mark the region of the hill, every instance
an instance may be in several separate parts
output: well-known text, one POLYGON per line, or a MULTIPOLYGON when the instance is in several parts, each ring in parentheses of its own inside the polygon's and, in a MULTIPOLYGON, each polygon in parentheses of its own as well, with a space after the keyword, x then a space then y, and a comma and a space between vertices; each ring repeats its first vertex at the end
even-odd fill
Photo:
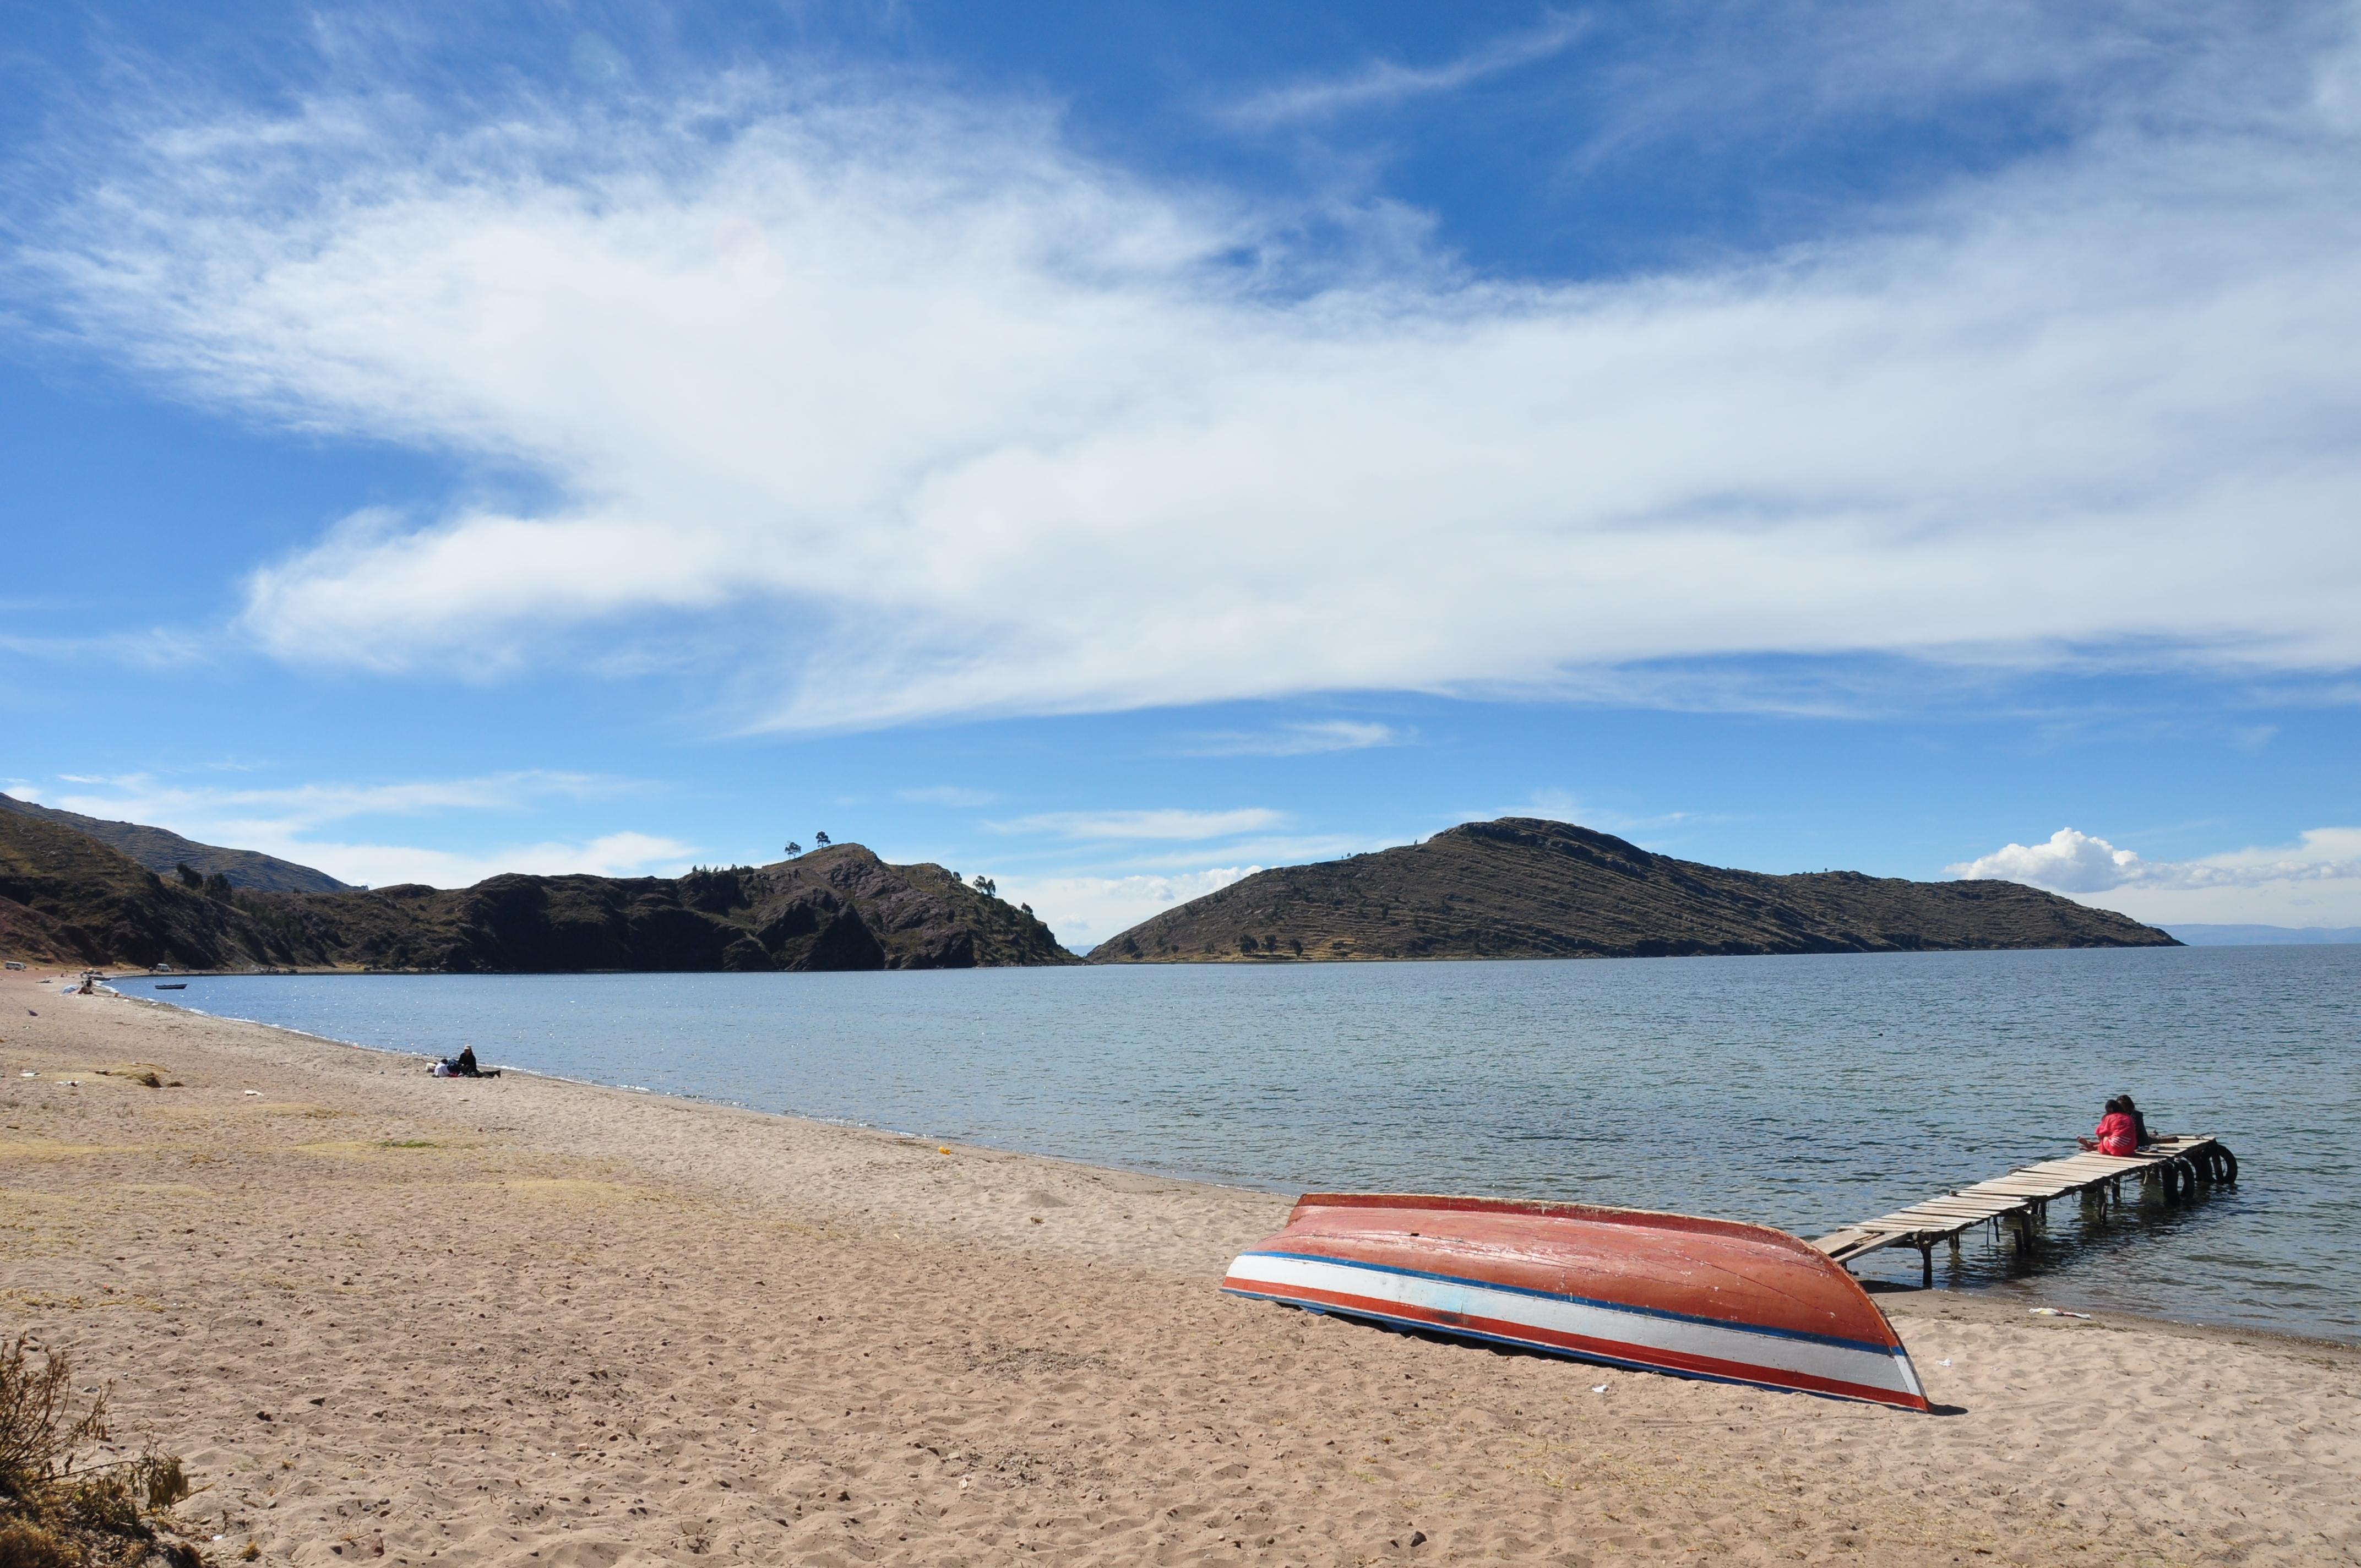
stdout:
POLYGON ((34 814, 0 811, 0 954, 22 960, 63 963, 171 963, 181 967, 215 968, 269 961, 270 945, 254 920, 230 902, 230 889, 217 883, 214 896, 159 875, 98 839, 34 814))
POLYGON ((335 892, 348 886, 322 872, 258 852, 203 844, 161 828, 140 824, 95 818, 0 795, 0 811, 29 816, 82 833, 113 848, 147 869, 168 877, 184 863, 202 875, 223 875, 233 888, 269 892, 335 892))
POLYGON ((252 892, 217 878, 200 889, 158 875, 108 845, 36 814, 0 812, 0 954, 23 960, 191 968, 346 967, 486 973, 601 970, 837 970, 1079 963, 1033 915, 965 885, 939 865, 889 866, 859 844, 840 844, 787 863, 696 872, 676 879, 504 875, 459 891, 412 885, 328 893, 252 892))
POLYGON ((1339 861, 1267 871, 1153 917, 1093 949, 1091 962, 1153 962, 1671 956, 2175 945, 2172 937, 2130 919, 2015 883, 1991 881, 1921 883, 1843 872, 1773 875, 1718 868, 1655 855, 1614 837, 1563 823, 1524 817, 1458 826, 1424 842, 1339 861))
POLYGON ((291 950, 334 954, 344 963, 455 972, 561 972, 592 970, 836 970, 1047 965, 1079 962, 1031 913, 987 896, 935 865, 891 866, 859 844, 840 844, 785 863, 692 872, 679 879, 502 875, 463 890, 437 890, 415 884, 323 895, 243 895, 239 903, 284 935, 291 950))

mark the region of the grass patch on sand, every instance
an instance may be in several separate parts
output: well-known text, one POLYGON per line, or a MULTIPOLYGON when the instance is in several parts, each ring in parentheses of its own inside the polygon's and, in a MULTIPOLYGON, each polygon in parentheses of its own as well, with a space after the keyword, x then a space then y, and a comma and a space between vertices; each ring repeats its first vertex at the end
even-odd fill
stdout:
POLYGON ((531 1178, 503 1180, 495 1184, 501 1190, 521 1198, 541 1201, 604 1205, 651 1201, 657 1195, 646 1190, 611 1182, 572 1178, 531 1178))
POLYGON ((159 1064, 134 1062, 93 1069, 94 1075, 123 1080, 137 1085, 153 1089, 184 1087, 179 1080, 170 1078, 169 1070, 159 1064))
POLYGON ((0 1140, 0 1159, 62 1159, 147 1152, 145 1146, 100 1146, 71 1144, 47 1139, 0 1140))
POLYGON ((428 1140, 331 1140, 295 1145, 295 1151, 322 1157, 360 1160, 390 1160, 404 1155, 430 1153, 444 1155, 480 1146, 444 1143, 428 1140))

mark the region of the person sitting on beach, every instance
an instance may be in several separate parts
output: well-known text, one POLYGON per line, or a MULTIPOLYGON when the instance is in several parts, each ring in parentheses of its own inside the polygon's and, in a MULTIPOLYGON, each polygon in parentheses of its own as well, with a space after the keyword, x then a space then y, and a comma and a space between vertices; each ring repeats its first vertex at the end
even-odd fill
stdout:
POLYGON ((2133 1118, 2124 1111, 2122 1097, 2108 1100, 2092 1137, 2079 1138, 2078 1142, 2084 1149, 2115 1157, 2129 1157, 2136 1152, 2137 1145, 2133 1118))
POLYGON ((2133 1122, 2135 1141, 2138 1146, 2147 1146, 2152 1140, 2143 1113, 2136 1106, 2132 1096, 2127 1093, 2117 1096, 2121 1109, 2133 1122))
POLYGON ((479 1068, 471 1046, 464 1046, 457 1058, 439 1059, 430 1070, 437 1077, 477 1078, 499 1077, 499 1069, 487 1072, 479 1068))

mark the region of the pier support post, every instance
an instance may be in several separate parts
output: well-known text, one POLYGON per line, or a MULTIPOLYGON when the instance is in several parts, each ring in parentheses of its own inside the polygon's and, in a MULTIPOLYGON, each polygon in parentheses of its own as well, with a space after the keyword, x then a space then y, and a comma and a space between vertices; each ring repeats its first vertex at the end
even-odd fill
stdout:
POLYGON ((1921 1240, 1918 1245, 1922 1256, 1922 1288, 1932 1289, 1934 1279, 1932 1263, 1932 1241, 1921 1240))

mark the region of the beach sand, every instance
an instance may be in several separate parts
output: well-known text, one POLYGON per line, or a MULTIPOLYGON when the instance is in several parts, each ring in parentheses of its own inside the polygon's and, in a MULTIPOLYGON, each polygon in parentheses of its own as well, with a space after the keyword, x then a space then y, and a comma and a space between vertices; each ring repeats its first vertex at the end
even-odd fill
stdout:
POLYGON ((203 1490, 182 1509, 224 1562, 254 1542, 263 1563, 601 1564, 735 1559, 802 1563, 1540 1562, 2347 1563, 2361 1558, 2361 1356, 2346 1347, 2122 1321, 2048 1320, 1951 1292, 1882 1296, 1942 1414, 1928 1416, 1448 1345, 1224 1297, 1215 1288, 1228 1257, 1282 1221, 1280 1199, 543 1080, 434 1080, 414 1061, 115 997, 65 996, 14 972, 0 983, 0 1326, 71 1352, 86 1386, 112 1380, 121 1427, 185 1456, 203 1490))

